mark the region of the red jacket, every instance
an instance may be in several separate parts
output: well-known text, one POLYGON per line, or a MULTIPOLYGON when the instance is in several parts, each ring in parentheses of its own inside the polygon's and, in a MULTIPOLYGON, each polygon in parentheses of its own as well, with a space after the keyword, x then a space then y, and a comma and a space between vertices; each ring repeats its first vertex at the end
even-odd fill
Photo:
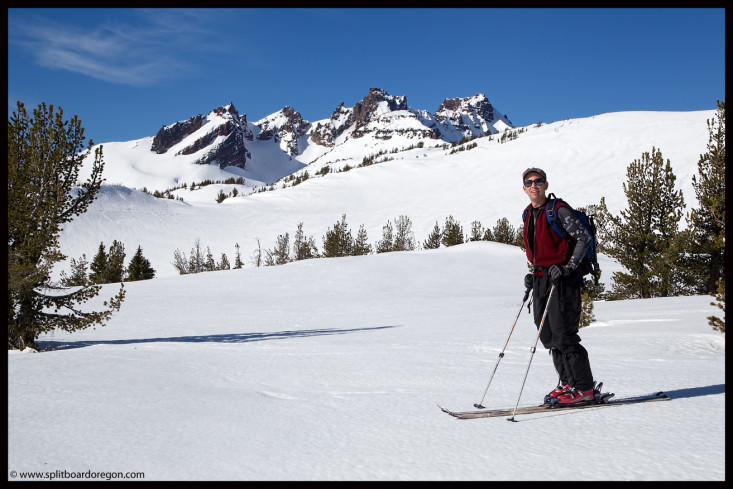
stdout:
MULTIPOLYGON (((527 259, 535 266, 549 267, 553 265, 558 265, 566 263, 570 258, 572 254, 572 249, 568 241, 557 235, 552 229, 547 219, 545 206, 547 202, 541 206, 534 227, 533 246, 530 247, 528 241, 528 233, 530 222, 534 215, 531 203, 526 210, 526 216, 524 222, 523 237, 526 250, 527 259)), ((558 201, 557 208, 561 206, 570 207, 563 202, 558 201)))

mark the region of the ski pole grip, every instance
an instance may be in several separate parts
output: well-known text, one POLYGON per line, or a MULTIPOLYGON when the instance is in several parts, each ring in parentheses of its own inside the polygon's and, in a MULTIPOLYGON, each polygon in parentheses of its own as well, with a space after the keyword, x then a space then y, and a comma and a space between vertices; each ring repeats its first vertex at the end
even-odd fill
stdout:
POLYGON ((526 302, 532 289, 531 288, 527 288, 525 292, 524 299, 523 297, 523 302, 526 302))

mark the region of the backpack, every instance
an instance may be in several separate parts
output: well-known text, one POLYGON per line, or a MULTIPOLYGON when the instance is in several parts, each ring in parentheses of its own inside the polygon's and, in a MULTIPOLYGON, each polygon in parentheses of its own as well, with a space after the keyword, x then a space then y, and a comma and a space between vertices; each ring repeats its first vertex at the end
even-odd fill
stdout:
MULTIPOLYGON (((597 247, 596 228, 593 215, 588 216, 585 212, 574 209, 561 199, 556 197, 553 193, 549 193, 546 208, 546 216, 551 227, 557 235, 566 240, 571 238, 565 230, 556 214, 557 201, 564 202, 575 214, 579 219, 591 237, 591 243, 584 257, 579 266, 583 276, 591 274, 597 287, 601 271, 597 259, 597 247)), ((524 223, 526 216, 526 210, 523 219, 524 223)))

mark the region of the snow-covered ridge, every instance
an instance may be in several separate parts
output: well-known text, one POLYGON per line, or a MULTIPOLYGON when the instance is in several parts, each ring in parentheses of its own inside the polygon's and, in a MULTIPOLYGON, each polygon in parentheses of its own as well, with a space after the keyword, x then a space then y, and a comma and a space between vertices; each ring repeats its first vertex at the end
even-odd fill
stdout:
POLYGON ((308 165, 333 149, 353 140, 376 151, 390 151, 402 144, 402 140, 454 142, 466 137, 493 134, 511 127, 511 123, 493 108, 482 93, 471 97, 446 100, 436 114, 408 107, 406 96, 393 96, 378 88, 371 88, 365 98, 348 107, 340 103, 329 118, 311 123, 293 108, 288 106, 253 123, 231 103, 211 110, 205 117, 201 114, 163 126, 155 136, 134 141, 104 143, 108 181, 137 188, 160 191, 195 182, 202 174, 215 181, 222 181, 233 176, 245 176, 250 187, 265 186, 308 165), (198 165, 213 167, 205 170, 194 168, 198 165))
MULTIPOLYGON (((247 267, 258 238, 263 249, 273 249, 277 236, 287 232, 292 237, 301 221, 306 236, 313 236, 320 249, 324 233, 345 214, 354 233, 363 223, 372 245, 381 238, 383 225, 401 215, 410 217, 417 242, 425 241, 437 221, 441 227, 450 214, 468 231, 474 219, 491 228, 503 217, 518 228, 527 199, 521 188, 521 172, 529 166, 539 166, 548 173, 550 191, 577 207, 598 203, 603 196, 611 212, 617 213, 627 205, 623 189, 628 165, 656 146, 671 163, 687 205, 686 211, 697 206, 692 181, 700 154, 705 153, 708 139, 706 120, 714 117, 714 110, 689 112, 620 112, 529 127, 514 140, 502 144, 497 136, 473 139, 470 150, 453 153, 441 145, 410 149, 379 157, 388 161, 357 168, 365 156, 374 155, 380 146, 365 145, 365 139, 349 138, 317 157, 315 152, 305 154, 316 159, 309 167, 295 159, 281 162, 292 165, 289 172, 309 170, 311 178, 295 186, 254 194, 250 178, 243 185, 211 185, 197 189, 181 188, 173 194, 186 202, 147 197, 131 204, 131 196, 105 190, 87 212, 68 223, 61 237, 61 252, 72 258, 93 254, 101 241, 121 240, 129 251, 140 245, 160 276, 177 274, 170 261, 176 248, 188 253, 197 237, 218 256, 223 252, 232 257, 238 242, 247 267), (349 163, 351 171, 316 177, 314 170, 330 165, 335 171, 349 163), (230 193, 235 187, 239 194, 216 204, 218 192, 230 193)), ((176 159, 150 160, 150 139, 140 141, 105 145, 107 183, 141 188, 153 181, 166 182, 178 169, 176 159), (128 166, 109 156, 121 146, 133 156, 128 166)), ((241 175, 278 175, 267 166, 282 152, 276 144, 253 146, 253 158, 241 175)), ((198 182, 222 180, 232 175, 215 166, 191 164, 185 176, 198 182)), ((389 142, 396 148, 414 146, 415 140, 397 134, 389 142)), ((406 111, 395 111, 388 115, 397 118, 406 111)), ((66 263, 58 266, 67 271, 66 263)))

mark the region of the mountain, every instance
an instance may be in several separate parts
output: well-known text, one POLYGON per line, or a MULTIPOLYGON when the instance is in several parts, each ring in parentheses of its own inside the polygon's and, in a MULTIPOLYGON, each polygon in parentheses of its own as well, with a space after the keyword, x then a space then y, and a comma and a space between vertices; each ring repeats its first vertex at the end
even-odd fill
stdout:
POLYGON ((247 126, 246 115, 239 115, 234 105, 230 104, 213 110, 205 120, 200 114, 189 119, 161 128, 154 138, 150 150, 158 154, 165 154, 170 150, 176 155, 198 155, 195 164, 217 164, 221 167, 233 166, 244 169, 246 164, 247 158, 251 158, 251 154, 245 146, 244 140, 253 141, 252 133, 247 126), (210 150, 201 154, 203 149, 210 150))
MULTIPOLYGON (((165 183, 181 168, 177 160, 149 151, 154 138, 126 143, 141 155, 136 164, 120 165, 111 156, 113 147, 131 151, 123 146, 105 145, 105 177, 108 181, 88 211, 67 224, 60 238, 61 251, 70 258, 92 257, 101 242, 121 241, 130 255, 139 245, 160 277, 178 274, 171 263, 176 248, 187 254, 197 238, 218 258, 224 252, 231 260, 239 243, 246 268, 256 247, 271 250, 278 236, 288 232, 292 240, 300 222, 322 251, 322 237, 344 214, 354 236, 362 224, 372 245, 380 239, 386 223, 404 214, 412 220, 415 239, 422 244, 437 223, 442 227, 451 215, 469 235, 472 221, 478 221, 485 227, 492 227, 503 217, 518 229, 527 199, 521 188, 521 173, 527 167, 538 166, 548 172, 549 190, 576 207, 599 203, 602 196, 614 214, 627 207, 623 189, 627 166, 654 147, 660 149, 677 176, 676 187, 683 191, 687 211, 697 206, 692 184, 700 155, 705 153, 708 139, 707 120, 713 118, 716 111, 670 112, 619 112, 511 129, 516 136, 503 142, 497 135, 481 137, 455 147, 441 140, 424 140, 422 148, 403 133, 395 133, 389 141, 396 150, 373 157, 380 141, 370 129, 394 116, 413 114, 403 109, 385 112, 356 129, 365 136, 353 138, 354 122, 335 138, 336 144, 307 166, 283 152, 278 141, 257 139, 261 129, 248 120, 255 144, 245 140, 253 156, 246 161, 246 170, 227 166, 237 172, 268 171, 268 162, 279 168, 290 162, 298 175, 310 170, 310 178, 298 182, 285 179, 262 193, 242 184, 219 184, 175 189, 171 196, 181 200, 155 198, 138 190, 157 178, 165 183), (232 196, 235 188, 239 194, 216 203, 219 192, 232 196), (319 174, 311 170, 328 166, 333 170, 319 174), (273 159, 263 157, 268 150, 273 159), (365 158, 374 164, 363 165, 365 158)), ((230 175, 214 165, 190 165, 190 169, 210 171, 192 176, 198 181, 230 175)), ((613 263, 601 263, 603 283, 610 279, 613 263)), ((302 155, 325 147, 309 143, 302 155)), ((339 110, 345 122, 354 108, 339 110)), ((68 263, 60 263, 54 271, 69 270, 68 263)), ((299 144, 309 140, 306 134, 298 139, 299 144)), ((194 158, 195 154, 175 158, 194 158)))
POLYGON ((134 188, 160 191, 204 180, 222 181, 232 177, 244 177, 249 188, 267 185, 306 167, 312 174, 325 166, 363 152, 365 146, 373 153, 394 151, 419 143, 432 145, 458 142, 465 138, 494 134, 512 127, 508 119, 495 110, 483 93, 465 98, 445 99, 435 114, 409 107, 405 96, 393 96, 378 88, 371 88, 366 97, 349 108, 340 103, 329 118, 311 123, 292 107, 288 106, 253 123, 231 103, 214 109, 206 116, 200 114, 162 127, 155 136, 132 141, 103 143, 107 181, 134 188))

